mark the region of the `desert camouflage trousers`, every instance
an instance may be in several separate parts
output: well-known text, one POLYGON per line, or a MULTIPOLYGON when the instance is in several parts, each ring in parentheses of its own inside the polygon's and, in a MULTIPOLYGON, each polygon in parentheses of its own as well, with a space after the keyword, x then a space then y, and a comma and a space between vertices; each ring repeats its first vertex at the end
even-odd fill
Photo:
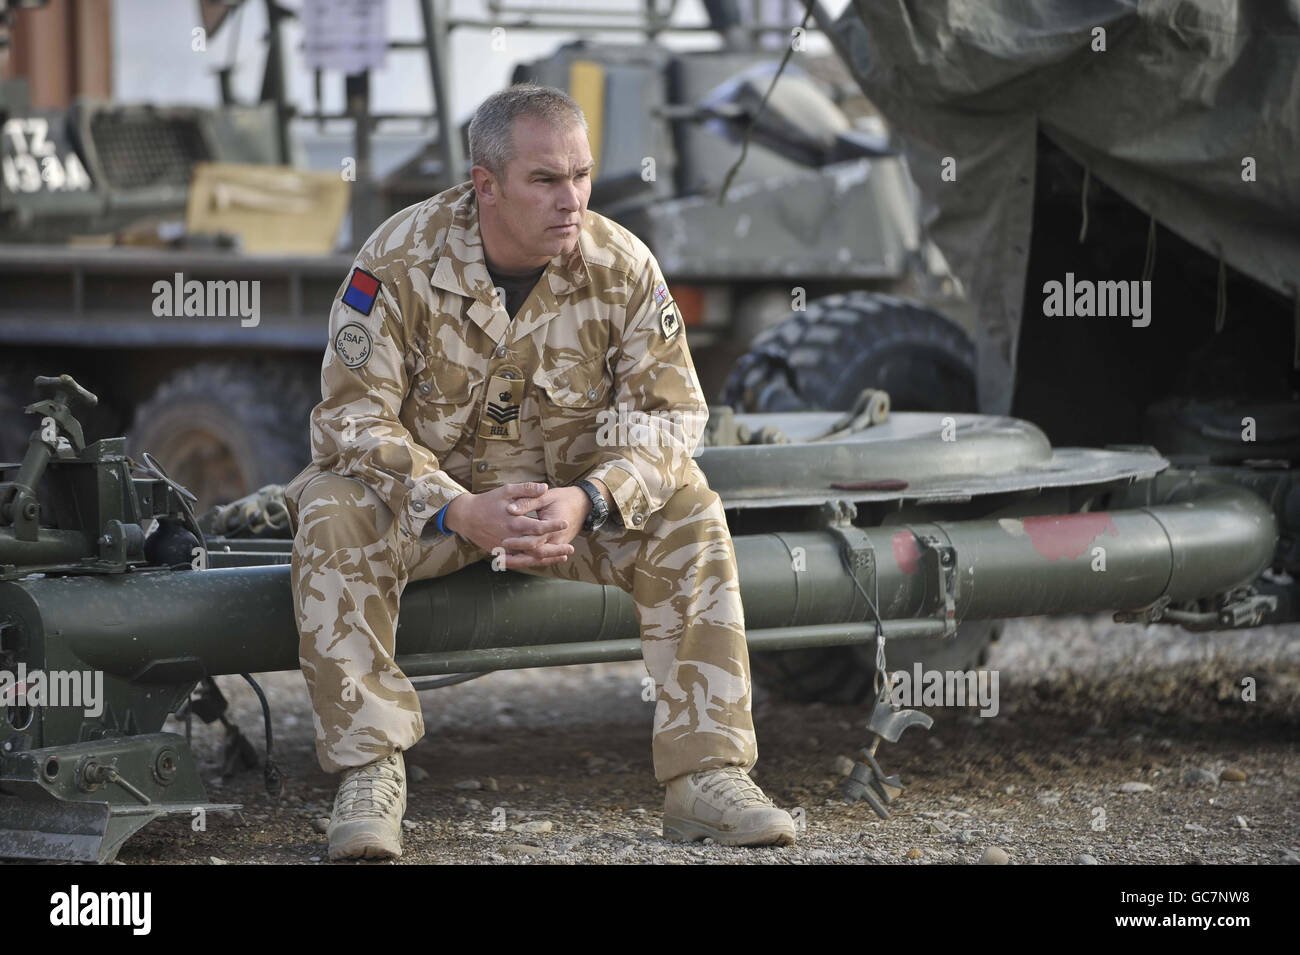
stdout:
MULTIPOLYGON (((733 765, 751 769, 758 755, 751 711, 749 664, 735 555, 721 503, 699 469, 639 531, 608 524, 594 534, 578 533, 569 561, 523 571, 549 577, 617 586, 632 595, 641 630, 643 659, 657 691, 651 744, 655 775, 660 783, 702 769, 733 765)), ((300 641, 299 652, 314 711, 318 760, 327 773, 365 764, 412 746, 425 734, 419 696, 393 658, 400 597, 409 581, 442 576, 492 556, 458 535, 443 535, 431 526, 417 542, 402 534, 388 508, 374 492, 354 479, 326 473, 311 480, 299 495, 291 578, 300 641)))

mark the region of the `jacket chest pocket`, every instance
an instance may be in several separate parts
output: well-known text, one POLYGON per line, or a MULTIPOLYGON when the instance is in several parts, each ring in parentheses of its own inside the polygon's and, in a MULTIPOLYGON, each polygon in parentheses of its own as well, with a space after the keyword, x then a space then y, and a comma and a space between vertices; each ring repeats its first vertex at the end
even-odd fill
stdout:
POLYGON ((545 453, 549 473, 559 482, 568 483, 591 466, 590 459, 598 447, 598 436, 606 418, 612 396, 612 380, 602 355, 578 363, 554 369, 538 368, 532 376, 536 386, 540 421, 545 441, 545 453))
POLYGON ((424 362, 413 376, 409 399, 414 407, 415 432, 421 443, 440 457, 446 455, 459 444, 477 420, 476 411, 482 394, 483 372, 474 367, 441 360, 424 362))

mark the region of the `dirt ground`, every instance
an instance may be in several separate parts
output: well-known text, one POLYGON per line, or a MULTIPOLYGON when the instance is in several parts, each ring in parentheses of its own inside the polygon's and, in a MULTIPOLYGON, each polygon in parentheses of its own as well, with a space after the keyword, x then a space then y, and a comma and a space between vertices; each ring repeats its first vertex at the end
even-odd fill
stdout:
MULTIPOLYGON (((793 811, 804 826, 794 847, 750 849, 668 843, 659 834, 663 795, 651 771, 649 732, 653 704, 641 701, 642 664, 622 663, 500 673, 423 694, 427 736, 406 755, 411 783, 401 863, 976 863, 991 849, 1002 849, 1011 863, 1300 863, 1300 626, 1198 636, 1176 628, 1121 625, 1099 616, 1010 620, 987 665, 999 675, 999 713, 985 719, 976 709, 930 708, 932 731, 909 730, 898 744, 884 744, 877 757, 908 786, 884 822, 865 805, 842 800, 843 768, 866 741, 867 707, 775 703, 759 686, 754 707, 760 754, 753 776, 778 804, 793 811)), ((221 730, 195 723, 194 742, 213 801, 243 803, 239 814, 208 817, 206 832, 193 832, 189 818, 155 822, 129 841, 118 857, 121 864, 327 863, 323 826, 337 783, 315 763, 311 717, 302 677, 294 671, 261 677, 271 700, 278 762, 288 776, 281 801, 271 802, 256 771, 219 779, 221 730)), ((239 678, 221 678, 236 723, 261 746, 261 721, 254 696, 239 678)))

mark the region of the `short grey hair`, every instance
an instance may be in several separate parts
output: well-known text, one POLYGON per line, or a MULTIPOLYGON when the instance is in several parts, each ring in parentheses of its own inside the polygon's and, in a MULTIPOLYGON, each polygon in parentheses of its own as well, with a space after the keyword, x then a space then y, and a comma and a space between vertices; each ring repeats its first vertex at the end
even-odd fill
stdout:
POLYGON ((498 176, 503 176, 507 164, 513 156, 511 129, 513 121, 520 116, 533 116, 560 128, 572 123, 579 123, 585 132, 589 131, 582 109, 570 95, 557 88, 522 82, 492 94, 477 109, 471 121, 468 133, 471 165, 483 166, 498 176))

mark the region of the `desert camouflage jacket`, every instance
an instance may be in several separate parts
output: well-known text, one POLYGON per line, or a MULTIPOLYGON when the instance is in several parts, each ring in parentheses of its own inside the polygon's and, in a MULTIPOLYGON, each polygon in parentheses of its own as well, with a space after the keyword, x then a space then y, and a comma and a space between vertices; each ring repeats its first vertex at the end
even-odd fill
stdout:
POLYGON ((321 378, 322 400, 310 414, 312 462, 285 490, 296 523, 296 497, 312 478, 326 471, 357 478, 386 501, 404 532, 417 538, 440 508, 468 489, 478 493, 515 481, 545 480, 555 486, 598 477, 611 489, 616 519, 635 530, 686 482, 708 413, 677 308, 649 249, 629 231, 589 211, 574 251, 554 258, 512 321, 486 269, 472 184, 467 182, 399 212, 379 227, 361 249, 333 304, 321 378))

